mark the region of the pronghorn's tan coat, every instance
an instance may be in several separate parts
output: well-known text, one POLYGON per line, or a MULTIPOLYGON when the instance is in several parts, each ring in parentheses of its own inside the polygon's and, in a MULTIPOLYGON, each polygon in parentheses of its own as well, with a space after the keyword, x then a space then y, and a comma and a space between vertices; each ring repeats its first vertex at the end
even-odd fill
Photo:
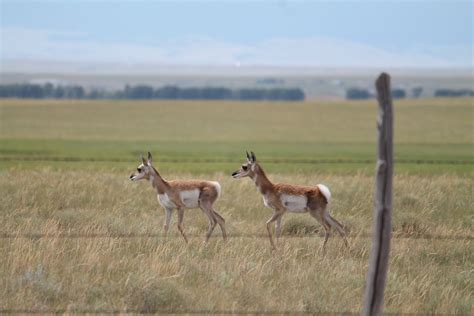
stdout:
POLYGON ((184 210, 188 208, 199 208, 208 216, 209 222, 209 226, 205 241, 207 243, 217 223, 221 227, 223 238, 226 239, 225 221, 223 217, 215 211, 213 205, 220 195, 221 188, 219 183, 215 181, 195 180, 180 180, 166 181, 152 165, 152 156, 148 152, 148 160, 142 159, 142 163, 138 166, 136 171, 130 176, 130 180, 135 181, 145 179, 150 181, 157 194, 158 202, 166 209, 166 215, 164 227, 164 234, 166 238, 171 220, 172 211, 177 208, 178 214, 178 228, 186 242, 188 241, 182 225, 184 214, 184 210))
POLYGON ((314 187, 279 183, 274 184, 270 181, 261 167, 256 160, 255 154, 253 152, 250 156, 247 152, 247 162, 241 166, 242 167, 231 175, 235 178, 249 177, 253 180, 258 190, 263 196, 265 206, 272 208, 274 212, 272 216, 266 223, 268 234, 272 248, 275 249, 275 245, 273 241, 270 225, 275 222, 277 238, 281 233, 281 218, 285 212, 307 212, 321 223, 326 231, 325 238, 323 245, 324 250, 328 240, 331 228, 334 227, 344 239, 347 246, 347 242, 342 225, 328 213, 327 208, 330 198, 330 191, 326 186, 319 184, 314 187))

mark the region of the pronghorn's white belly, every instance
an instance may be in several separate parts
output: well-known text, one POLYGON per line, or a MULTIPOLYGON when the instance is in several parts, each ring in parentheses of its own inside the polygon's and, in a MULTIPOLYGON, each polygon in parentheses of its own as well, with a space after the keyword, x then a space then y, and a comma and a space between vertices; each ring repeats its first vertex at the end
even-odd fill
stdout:
POLYGON ((292 212, 306 212, 307 202, 307 197, 305 196, 293 195, 289 195, 283 194, 280 198, 283 206, 285 207, 287 211, 292 212))
POLYGON ((170 209, 176 208, 176 205, 171 201, 166 193, 162 194, 158 194, 158 200, 160 204, 161 205, 166 208, 170 209))
POLYGON ((184 205, 188 208, 197 208, 199 205, 199 200, 200 190, 198 189, 192 189, 194 190, 181 191, 179 194, 180 198, 184 205))

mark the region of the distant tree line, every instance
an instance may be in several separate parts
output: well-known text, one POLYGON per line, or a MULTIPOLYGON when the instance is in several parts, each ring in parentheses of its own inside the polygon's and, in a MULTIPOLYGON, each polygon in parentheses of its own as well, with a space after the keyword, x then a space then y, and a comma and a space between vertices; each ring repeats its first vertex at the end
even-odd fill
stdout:
MULTIPOLYGON (((434 93, 434 97, 457 97, 474 96, 474 90, 468 89, 462 89, 458 90, 452 89, 437 89, 434 93)), ((374 95, 370 93, 370 91, 366 89, 356 88, 351 88, 346 91, 346 99, 359 100, 372 98, 374 95)), ((398 88, 392 90, 392 97, 395 99, 400 99, 408 97, 406 90, 398 88)), ((423 91, 422 87, 416 87, 411 90, 411 97, 415 98, 419 98, 423 91)))
POLYGON ((351 88, 346 91, 346 99, 359 100, 372 98, 372 94, 366 89, 355 88, 351 88))
POLYGON ((81 99, 87 96, 82 86, 73 85, 75 86, 54 86, 50 83, 42 85, 34 84, 12 84, 0 85, 0 97, 32 98, 56 98, 81 99))
MULTIPOLYGON (((359 100, 368 99, 373 97, 375 96, 366 89, 355 88, 351 88, 346 91, 346 99, 359 100)), ((396 99, 406 98, 406 91, 403 89, 393 89, 392 92, 392 96, 395 100, 396 99)))
POLYGON ((148 85, 125 86, 123 90, 111 91, 92 89, 87 91, 81 86, 76 85, 68 86, 55 86, 49 83, 42 85, 41 84, 10 84, 0 85, 0 98, 40 98, 75 99, 166 99, 192 100, 194 99, 205 100, 271 100, 294 101, 301 101, 305 99, 305 95, 302 89, 296 88, 254 88, 232 89, 222 87, 182 88, 175 86, 166 86, 159 88, 154 88, 148 85))
POLYGON ((474 90, 466 89, 457 90, 451 89, 439 89, 435 91, 435 97, 457 97, 470 96, 474 96, 474 90))

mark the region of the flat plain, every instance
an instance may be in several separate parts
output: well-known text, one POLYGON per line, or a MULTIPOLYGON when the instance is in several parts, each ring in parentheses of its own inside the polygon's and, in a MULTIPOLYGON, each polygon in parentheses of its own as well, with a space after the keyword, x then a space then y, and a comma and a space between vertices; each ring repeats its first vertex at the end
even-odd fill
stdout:
MULTIPOLYGON (((305 102, 301 103, 27 100, 1 100, 0 107, 0 256, 0 310, 31 312, 199 312, 203 313, 284 312, 360 312, 370 244, 373 204, 376 102, 305 102), (273 181, 312 185, 323 182, 330 187, 334 198, 329 211, 346 226, 351 247, 347 250, 338 236, 332 235, 326 255, 321 252, 322 229, 309 215, 285 215, 277 252, 270 249, 263 225, 271 214, 250 180, 229 177, 244 159, 245 150, 253 150, 273 181), (221 182, 223 193, 216 206, 226 220, 230 239, 224 244, 217 227, 209 245, 202 245, 207 223, 201 210, 188 210, 185 216, 185 229, 192 238, 187 246, 173 225, 168 241, 161 238, 164 215, 149 183, 131 183, 127 176, 138 166, 138 155, 152 151, 157 169, 168 179, 204 178, 221 182)), ((474 283, 472 178, 473 174, 473 98, 395 101, 395 155, 393 243, 386 294, 386 312, 472 314, 474 283)))

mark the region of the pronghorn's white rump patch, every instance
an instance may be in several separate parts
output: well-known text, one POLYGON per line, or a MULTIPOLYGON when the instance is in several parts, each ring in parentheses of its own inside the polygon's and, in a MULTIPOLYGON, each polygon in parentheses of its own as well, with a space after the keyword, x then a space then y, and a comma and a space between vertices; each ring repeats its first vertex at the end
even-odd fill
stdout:
POLYGON ((214 185, 215 189, 216 188, 217 193, 217 197, 220 197, 221 193, 221 186, 219 182, 215 181, 210 181, 211 184, 214 185))
POLYGON ((200 192, 199 189, 193 189, 195 190, 190 190, 182 191, 179 193, 181 201, 182 201, 184 205, 188 208, 194 208, 198 207, 198 204, 200 192))
POLYGON ((294 195, 289 195, 283 194, 281 197, 281 201, 284 207, 290 212, 306 212, 307 202, 307 198, 306 196, 294 195))
POLYGON ((161 205, 166 208, 172 208, 170 209, 176 208, 176 205, 171 201, 166 193, 162 194, 158 194, 158 200, 161 205))
POLYGON ((331 193, 328 187, 322 184, 318 184, 317 187, 318 187, 320 191, 326 199, 328 203, 330 202, 331 198, 331 193))

